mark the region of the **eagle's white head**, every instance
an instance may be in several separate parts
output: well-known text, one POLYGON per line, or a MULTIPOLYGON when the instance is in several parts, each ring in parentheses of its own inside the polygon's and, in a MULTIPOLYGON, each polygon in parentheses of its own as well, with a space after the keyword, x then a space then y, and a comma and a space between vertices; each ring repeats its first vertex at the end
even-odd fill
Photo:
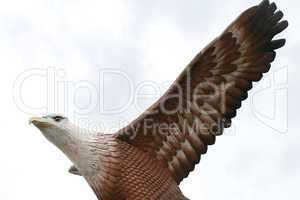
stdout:
POLYGON ((42 133, 47 139, 57 147, 71 160, 78 170, 82 173, 89 169, 88 163, 91 158, 90 148, 88 144, 92 141, 94 137, 94 133, 78 127, 74 124, 70 122, 67 118, 61 115, 57 114, 51 114, 46 116, 40 117, 34 117, 30 119, 30 124, 34 124, 42 133))

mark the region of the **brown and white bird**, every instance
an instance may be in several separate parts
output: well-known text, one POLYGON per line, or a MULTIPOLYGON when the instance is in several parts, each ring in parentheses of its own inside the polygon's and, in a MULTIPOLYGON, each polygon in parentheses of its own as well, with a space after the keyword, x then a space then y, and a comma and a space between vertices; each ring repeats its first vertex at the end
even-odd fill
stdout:
POLYGON ((281 21, 283 13, 277 10, 275 3, 270 4, 268 0, 264 0, 262 3, 245 11, 218 37, 196 56, 194 60, 187 66, 167 92, 137 119, 123 129, 114 134, 106 134, 87 132, 71 123, 67 118, 59 115, 50 115, 39 118, 33 118, 29 121, 41 130, 44 136, 60 149, 75 165, 69 170, 72 174, 83 175, 100 200, 181 200, 186 199, 178 186, 182 180, 186 178, 200 160, 201 155, 207 153, 207 146, 215 143, 216 136, 223 134, 223 129, 230 126, 232 118, 236 116, 237 109, 241 107, 241 102, 247 98, 247 93, 252 87, 252 82, 259 81, 270 68, 270 64, 275 58, 275 50, 285 45, 285 39, 273 40, 274 36, 286 29, 288 25, 288 21, 281 21))

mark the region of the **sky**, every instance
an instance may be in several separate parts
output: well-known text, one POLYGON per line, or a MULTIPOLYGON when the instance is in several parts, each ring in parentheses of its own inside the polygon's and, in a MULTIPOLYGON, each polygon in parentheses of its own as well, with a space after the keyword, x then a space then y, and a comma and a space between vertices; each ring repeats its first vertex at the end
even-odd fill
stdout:
MULTIPOLYGON (((71 165, 70 161, 42 136, 38 130, 28 124, 28 119, 32 116, 50 113, 62 113, 81 126, 105 133, 112 133, 134 119, 158 98, 198 52, 217 36, 243 11, 249 7, 259 3, 259 1, 237 0, 218 1, 188 0, 143 1, 133 0, 126 1, 118 0, 64 0, 12 0, 8 1, 0 0, 0 48, 1 82, 0 87, 2 95, 0 99, 1 112, 0 167, 0 199, 10 200, 25 199, 39 200, 66 199, 78 200, 83 199, 96 200, 94 194, 82 178, 70 175, 67 171, 71 165)), ((181 185, 182 192, 190 199, 216 200, 225 199, 237 200, 286 199, 294 200, 299 199, 300 170, 300 136, 297 130, 300 121, 298 104, 300 87, 298 83, 300 38, 299 40, 300 15, 298 9, 300 5, 297 0, 275 0, 291 26, 280 36, 287 39, 287 45, 280 50, 270 72, 253 88, 233 122, 233 127, 225 132, 224 136, 218 138, 216 145, 211 146, 199 165, 181 185)))

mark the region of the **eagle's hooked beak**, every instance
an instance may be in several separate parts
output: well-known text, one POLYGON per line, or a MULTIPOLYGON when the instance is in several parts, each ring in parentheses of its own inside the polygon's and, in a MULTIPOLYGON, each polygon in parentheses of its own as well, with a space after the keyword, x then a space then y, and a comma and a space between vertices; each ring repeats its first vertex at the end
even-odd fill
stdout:
POLYGON ((32 117, 31 119, 30 117, 29 124, 33 124, 38 128, 50 128, 51 126, 51 124, 50 124, 48 119, 44 117, 32 117))

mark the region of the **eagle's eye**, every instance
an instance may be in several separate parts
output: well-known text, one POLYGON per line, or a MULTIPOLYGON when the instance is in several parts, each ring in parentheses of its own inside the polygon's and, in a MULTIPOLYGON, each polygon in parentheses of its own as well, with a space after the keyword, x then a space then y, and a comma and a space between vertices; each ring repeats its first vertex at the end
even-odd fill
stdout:
POLYGON ((62 116, 56 116, 52 117, 54 121, 59 122, 63 120, 64 119, 66 119, 62 116))

